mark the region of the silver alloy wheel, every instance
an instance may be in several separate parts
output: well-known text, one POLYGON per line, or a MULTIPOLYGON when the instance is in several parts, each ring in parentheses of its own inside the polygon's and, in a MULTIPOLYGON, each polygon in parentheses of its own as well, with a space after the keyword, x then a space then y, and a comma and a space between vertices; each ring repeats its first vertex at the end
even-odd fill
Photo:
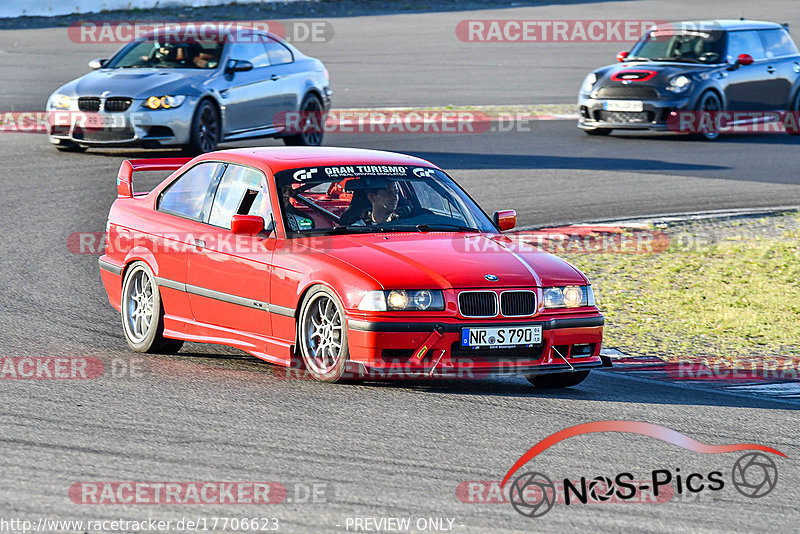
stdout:
POLYGON ((141 343, 147 336, 153 326, 155 302, 155 288, 152 278, 146 270, 139 266, 129 275, 129 279, 125 285, 122 302, 125 331, 130 340, 135 343, 141 343))
POLYGON ((323 375, 329 373, 335 369, 342 355, 343 323, 341 314, 335 302, 325 292, 314 295, 308 305, 300 328, 306 356, 306 362, 313 372, 323 375))

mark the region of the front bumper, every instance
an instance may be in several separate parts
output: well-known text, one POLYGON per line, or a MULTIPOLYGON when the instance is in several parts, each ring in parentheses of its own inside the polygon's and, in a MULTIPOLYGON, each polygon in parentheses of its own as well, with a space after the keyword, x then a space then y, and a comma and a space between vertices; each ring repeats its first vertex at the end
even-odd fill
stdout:
POLYGON ((690 96, 684 95, 680 97, 667 97, 646 100, 626 98, 599 99, 581 95, 578 102, 579 108, 579 116, 578 127, 585 130, 607 129, 650 130, 666 131, 670 129, 668 122, 670 114, 693 109, 693 102, 690 96), (638 100, 642 102, 643 112, 613 112, 604 110, 604 103, 608 100, 638 100))
POLYGON ((463 320, 412 322, 380 320, 370 321, 354 318, 348 318, 348 342, 350 350, 350 371, 359 376, 373 376, 383 378, 412 378, 424 376, 462 378, 478 378, 493 375, 527 375, 588 369, 604 366, 600 356, 604 318, 596 313, 591 315, 566 314, 555 317, 534 317, 529 320, 468 322, 463 320), (461 347, 461 329, 467 327, 515 326, 542 325, 542 343, 523 347, 483 349, 465 349, 461 347), (427 350, 421 361, 413 356, 437 328, 442 334, 427 350))
POLYGON ((103 111, 103 104, 100 111, 83 114, 77 108, 69 110, 50 110, 49 141, 54 144, 73 143, 85 146, 153 146, 181 146, 189 143, 190 139, 193 114, 197 102, 195 98, 187 97, 181 106, 171 109, 150 110, 143 107, 143 100, 134 99, 127 111, 115 112, 103 111), (97 122, 102 120, 102 126, 97 122))

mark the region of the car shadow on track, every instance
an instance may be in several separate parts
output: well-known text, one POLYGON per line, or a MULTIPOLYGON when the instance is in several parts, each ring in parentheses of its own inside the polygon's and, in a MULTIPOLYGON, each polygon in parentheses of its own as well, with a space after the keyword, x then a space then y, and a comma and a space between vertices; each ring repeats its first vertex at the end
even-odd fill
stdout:
POLYGON ((791 135, 784 133, 753 133, 731 134, 723 134, 713 141, 706 141, 694 139, 686 135, 657 133, 651 132, 646 133, 638 132, 613 133, 606 140, 618 139, 675 142, 698 143, 705 146, 712 146, 715 144, 735 144, 739 143, 771 145, 795 145, 800 144, 800 136, 791 135))

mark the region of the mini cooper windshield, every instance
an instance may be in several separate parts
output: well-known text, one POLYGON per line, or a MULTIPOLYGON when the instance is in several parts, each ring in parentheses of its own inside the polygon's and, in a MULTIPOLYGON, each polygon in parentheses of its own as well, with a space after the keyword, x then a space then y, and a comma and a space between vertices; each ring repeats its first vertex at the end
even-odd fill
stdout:
POLYGON ((693 63, 712 64, 721 62, 725 56, 725 32, 719 31, 660 29, 648 31, 641 40, 634 46, 626 60, 631 61, 637 60, 670 61, 693 63))
POLYGON ((165 42, 151 38, 132 42, 122 50, 106 64, 103 68, 174 68, 213 69, 219 65, 223 43, 214 41, 175 42, 171 39, 165 42))
POLYGON ((365 165, 320 166, 282 171, 275 175, 286 230, 293 236, 316 234, 389 232, 398 231, 437 232, 498 232, 490 220, 468 195, 441 171, 432 168, 390 165, 365 165))

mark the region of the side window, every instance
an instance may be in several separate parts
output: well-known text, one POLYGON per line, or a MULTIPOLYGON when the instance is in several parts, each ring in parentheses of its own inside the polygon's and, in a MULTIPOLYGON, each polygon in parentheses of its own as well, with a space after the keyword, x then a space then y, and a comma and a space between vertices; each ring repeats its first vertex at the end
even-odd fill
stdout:
POLYGON ((158 210, 197 220, 203 220, 210 209, 212 198, 213 188, 222 169, 222 163, 211 162, 202 163, 191 168, 169 185, 161 195, 158 210))
POLYGON ((784 29, 773 29, 771 30, 761 30, 759 33, 763 43, 766 58, 777 58, 787 56, 798 55, 798 51, 789 33, 784 29))
POLYGON ((465 220, 459 209, 451 204, 445 196, 435 190, 427 182, 412 181, 411 184, 417 197, 417 199, 422 209, 429 210, 435 214, 462 220, 465 220))
POLYGON ((284 64, 293 62, 293 56, 291 51, 285 46, 272 38, 268 38, 264 43, 268 52, 270 62, 274 65, 284 64))
POLYGON ((271 206, 265 178, 262 173, 254 169, 234 164, 230 164, 224 174, 215 195, 208 224, 229 229, 232 215, 260 215, 267 221, 271 212, 271 206))
POLYGON ((757 31, 751 31, 735 31, 729 32, 729 40, 727 60, 731 63, 735 62, 739 55, 744 54, 749 54, 753 59, 757 61, 765 58, 765 54, 763 45, 757 31))
POLYGON ((254 68, 266 67, 270 65, 269 57, 264 47, 263 42, 264 38, 257 36, 244 35, 239 37, 237 41, 232 43, 228 59, 245 60, 252 62, 254 68))

